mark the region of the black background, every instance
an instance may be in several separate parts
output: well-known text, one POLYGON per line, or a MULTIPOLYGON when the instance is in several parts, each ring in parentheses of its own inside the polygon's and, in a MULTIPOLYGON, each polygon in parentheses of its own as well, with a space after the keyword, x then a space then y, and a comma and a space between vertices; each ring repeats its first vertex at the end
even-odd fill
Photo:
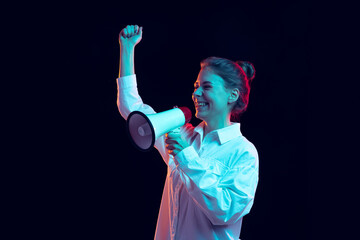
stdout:
MULTIPOLYGON (((139 152, 131 144, 125 132, 125 121, 119 114, 116 104, 116 78, 118 74, 119 56, 118 34, 127 24, 143 26, 143 39, 135 49, 135 70, 140 94, 145 102, 158 112, 170 109, 175 105, 189 107, 195 112, 191 98, 194 82, 200 69, 200 61, 210 56, 224 57, 233 60, 247 60, 253 63, 257 71, 252 86, 248 111, 241 118, 241 131, 258 149, 260 161, 260 179, 253 208, 244 219, 241 236, 244 240, 265 239, 310 239, 311 231, 307 152, 307 91, 310 72, 310 47, 309 43, 311 6, 304 2, 296 1, 274 2, 218 2, 190 3, 169 1, 161 4, 136 2, 132 4, 114 3, 54 4, 43 6, 45 10, 33 15, 40 36, 30 51, 36 55, 41 65, 35 70, 48 81, 38 83, 44 91, 36 99, 44 113, 44 118, 37 122, 42 128, 42 145, 30 149, 40 160, 31 162, 31 167, 36 169, 31 181, 23 186, 29 203, 21 206, 27 214, 24 220, 34 223, 26 231, 39 238, 54 239, 58 238, 83 239, 122 239, 130 233, 133 239, 153 239, 166 171, 166 166, 155 149, 148 153, 139 152)), ((192 119, 193 125, 199 124, 200 120, 192 119)), ((26 172, 26 166, 21 170, 26 172)))

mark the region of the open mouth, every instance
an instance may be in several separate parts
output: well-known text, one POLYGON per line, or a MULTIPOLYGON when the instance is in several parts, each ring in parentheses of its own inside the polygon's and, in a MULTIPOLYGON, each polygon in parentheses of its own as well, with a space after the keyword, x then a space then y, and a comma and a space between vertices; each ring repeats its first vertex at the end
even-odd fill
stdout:
POLYGON ((202 110, 208 107, 209 103, 205 102, 196 102, 195 105, 196 109, 201 110, 202 110))

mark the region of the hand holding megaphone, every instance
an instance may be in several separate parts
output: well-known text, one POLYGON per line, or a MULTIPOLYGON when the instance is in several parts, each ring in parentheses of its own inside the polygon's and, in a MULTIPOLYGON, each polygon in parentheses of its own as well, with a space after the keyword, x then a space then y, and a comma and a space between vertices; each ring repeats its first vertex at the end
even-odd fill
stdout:
POLYGON ((176 129, 171 131, 165 135, 165 141, 167 150, 168 148, 168 153, 174 156, 176 155, 185 148, 189 146, 188 142, 187 142, 181 134, 180 132, 180 128, 178 128, 176 129))

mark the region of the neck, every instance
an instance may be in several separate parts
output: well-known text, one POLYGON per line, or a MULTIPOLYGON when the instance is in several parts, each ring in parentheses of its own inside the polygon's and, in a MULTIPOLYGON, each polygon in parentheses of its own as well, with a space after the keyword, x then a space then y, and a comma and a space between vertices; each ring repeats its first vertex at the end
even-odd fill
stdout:
POLYGON ((230 116, 229 114, 225 119, 213 119, 209 121, 204 121, 205 125, 204 128, 204 133, 203 137, 204 137, 209 133, 212 131, 226 127, 231 125, 230 116))

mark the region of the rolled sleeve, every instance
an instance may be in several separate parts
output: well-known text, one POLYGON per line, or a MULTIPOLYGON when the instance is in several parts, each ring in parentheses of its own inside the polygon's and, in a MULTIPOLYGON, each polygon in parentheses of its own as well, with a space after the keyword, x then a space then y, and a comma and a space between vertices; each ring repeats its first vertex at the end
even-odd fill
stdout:
POLYGON ((130 75, 119 78, 117 78, 118 87, 121 89, 132 88, 137 87, 136 76, 135 74, 131 75, 130 75))

